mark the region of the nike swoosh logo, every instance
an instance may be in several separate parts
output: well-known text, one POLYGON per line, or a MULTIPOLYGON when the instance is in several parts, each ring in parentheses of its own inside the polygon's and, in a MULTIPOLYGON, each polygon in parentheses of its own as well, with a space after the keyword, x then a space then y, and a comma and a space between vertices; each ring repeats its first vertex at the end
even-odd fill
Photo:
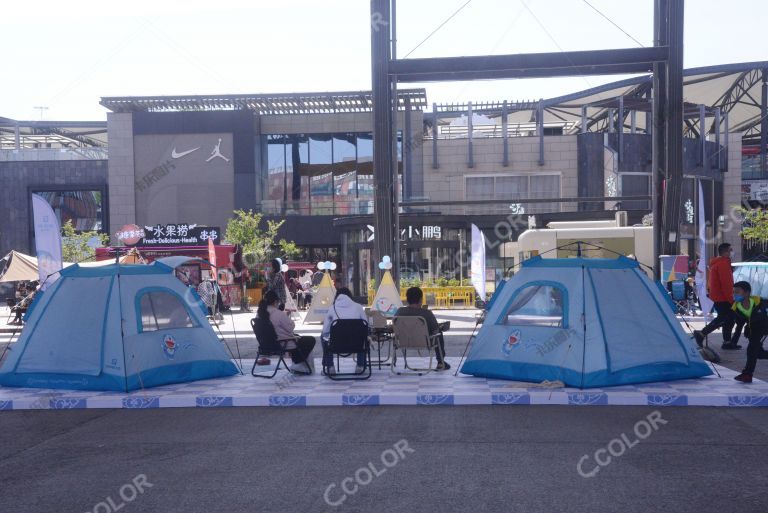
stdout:
POLYGON ((175 147, 174 147, 171 153, 171 158, 176 159, 180 158, 197 150, 201 147, 197 147, 186 151, 181 152, 177 152, 175 147))

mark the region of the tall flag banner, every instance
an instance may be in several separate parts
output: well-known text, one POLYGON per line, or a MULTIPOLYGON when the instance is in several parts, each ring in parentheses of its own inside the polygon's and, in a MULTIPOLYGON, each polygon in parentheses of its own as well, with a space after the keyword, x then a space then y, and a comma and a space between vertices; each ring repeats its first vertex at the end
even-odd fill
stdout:
POLYGON ((699 179, 698 218, 698 247, 699 259, 696 272, 696 283, 697 295, 705 318, 710 313, 713 307, 713 302, 707 295, 707 260, 706 227, 704 193, 701 181, 699 179))
POLYGON ((38 261, 38 268, 40 283, 40 290, 44 290, 59 277, 58 271, 62 270, 62 243, 60 225, 58 220, 49 203, 41 196, 37 194, 32 194, 33 218, 36 250, 38 261))
POLYGON ((215 248, 214 243, 212 238, 208 238, 208 258, 211 265, 211 269, 214 281, 218 282, 218 277, 217 260, 215 248))
POLYGON ((481 230, 475 224, 471 224, 471 266, 470 270, 471 282, 481 300, 485 301, 486 295, 486 286, 485 275, 486 269, 485 242, 485 238, 481 230))

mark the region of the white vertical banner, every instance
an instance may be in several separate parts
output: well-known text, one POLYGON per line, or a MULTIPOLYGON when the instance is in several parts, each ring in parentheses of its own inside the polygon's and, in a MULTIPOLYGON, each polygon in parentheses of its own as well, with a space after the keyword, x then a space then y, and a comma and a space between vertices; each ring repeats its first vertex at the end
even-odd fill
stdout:
POLYGON ((57 217, 48 202, 40 195, 32 194, 32 199, 34 230, 40 285, 40 290, 44 290, 60 276, 56 273, 62 269, 62 246, 60 226, 57 217))
POLYGON ((486 289, 485 274, 486 268, 485 245, 485 239, 481 230, 475 224, 471 224, 471 265, 470 272, 471 282, 481 300, 485 302, 486 296, 486 289))
POLYGON ((713 302, 707 295, 707 255, 706 220, 705 212, 704 193, 701 180, 698 181, 698 248, 699 258, 696 271, 696 292, 705 318, 711 311, 713 306, 713 302))

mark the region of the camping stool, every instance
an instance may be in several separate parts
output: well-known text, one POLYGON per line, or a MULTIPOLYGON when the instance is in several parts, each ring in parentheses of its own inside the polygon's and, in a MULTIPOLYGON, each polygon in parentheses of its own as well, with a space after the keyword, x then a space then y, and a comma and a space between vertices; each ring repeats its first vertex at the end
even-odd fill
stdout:
POLYGON ((369 326, 367 322, 361 319, 335 319, 331 325, 327 352, 337 356, 337 370, 336 374, 329 374, 324 365, 322 372, 332 380, 365 380, 370 378, 372 374, 372 366, 369 335, 369 326), (340 368, 340 356, 346 356, 355 355, 361 352, 365 353, 366 357, 365 368, 360 372, 344 373, 338 372, 340 368))
POLYGON ((390 365, 392 331, 390 326, 388 325, 386 317, 379 311, 369 309, 366 313, 370 320, 369 322, 371 334, 371 339, 376 345, 378 357, 377 361, 372 361, 372 364, 377 364, 380 371, 382 365, 390 365), (381 354, 383 345, 387 345, 387 354, 386 358, 382 360, 381 354))
POLYGON ((432 365, 434 351, 438 344, 439 333, 435 334, 430 334, 426 321, 423 317, 417 316, 395 316, 393 319, 393 351, 391 368, 391 372, 401 375, 421 375, 436 370, 432 365), (429 354, 429 363, 427 368, 413 368, 408 365, 407 360, 407 349, 427 350, 429 354), (404 365, 404 371, 395 371, 397 350, 402 350, 404 365))
MULTIPOLYGON (((257 318, 250 320, 253 332, 256 336, 259 348, 251 372, 252 376, 257 377, 270 379, 274 377, 280 368, 281 364, 285 366, 286 370, 292 373, 285 359, 285 354, 291 350, 287 348, 287 343, 295 340, 289 339, 278 340, 274 328, 270 322, 257 318), (261 356, 269 357, 272 356, 278 356, 278 361, 271 375, 256 372, 256 367, 261 356)), ((311 368, 308 364, 309 369, 311 375, 311 368)))

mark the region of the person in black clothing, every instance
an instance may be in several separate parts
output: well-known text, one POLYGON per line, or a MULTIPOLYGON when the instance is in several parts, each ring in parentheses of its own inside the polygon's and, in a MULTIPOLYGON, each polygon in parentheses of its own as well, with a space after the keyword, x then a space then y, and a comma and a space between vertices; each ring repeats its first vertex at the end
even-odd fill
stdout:
POLYGON ((423 317, 426 321, 430 334, 439 334, 438 339, 438 347, 435 348, 436 357, 438 362, 437 370, 446 370, 450 369, 450 365, 444 361, 445 350, 444 345, 444 338, 435 315, 428 309, 422 308, 423 292, 419 287, 411 287, 406 292, 407 305, 398 309, 395 316, 414 316, 423 317))
POLYGON ((283 277, 280 262, 276 259, 274 259, 270 262, 271 266, 271 271, 268 271, 267 276, 267 284, 264 292, 271 290, 275 292, 279 299, 279 309, 284 310, 287 300, 286 289, 286 285, 283 277))
POLYGON ((747 361, 742 373, 733 379, 745 383, 751 383, 756 364, 758 359, 768 359, 768 352, 763 347, 762 343, 768 332, 768 316, 766 312, 767 304, 758 296, 750 296, 751 286, 748 282, 742 281, 734 284, 734 303, 732 309, 735 320, 745 326, 745 333, 749 342, 747 349, 747 361))

